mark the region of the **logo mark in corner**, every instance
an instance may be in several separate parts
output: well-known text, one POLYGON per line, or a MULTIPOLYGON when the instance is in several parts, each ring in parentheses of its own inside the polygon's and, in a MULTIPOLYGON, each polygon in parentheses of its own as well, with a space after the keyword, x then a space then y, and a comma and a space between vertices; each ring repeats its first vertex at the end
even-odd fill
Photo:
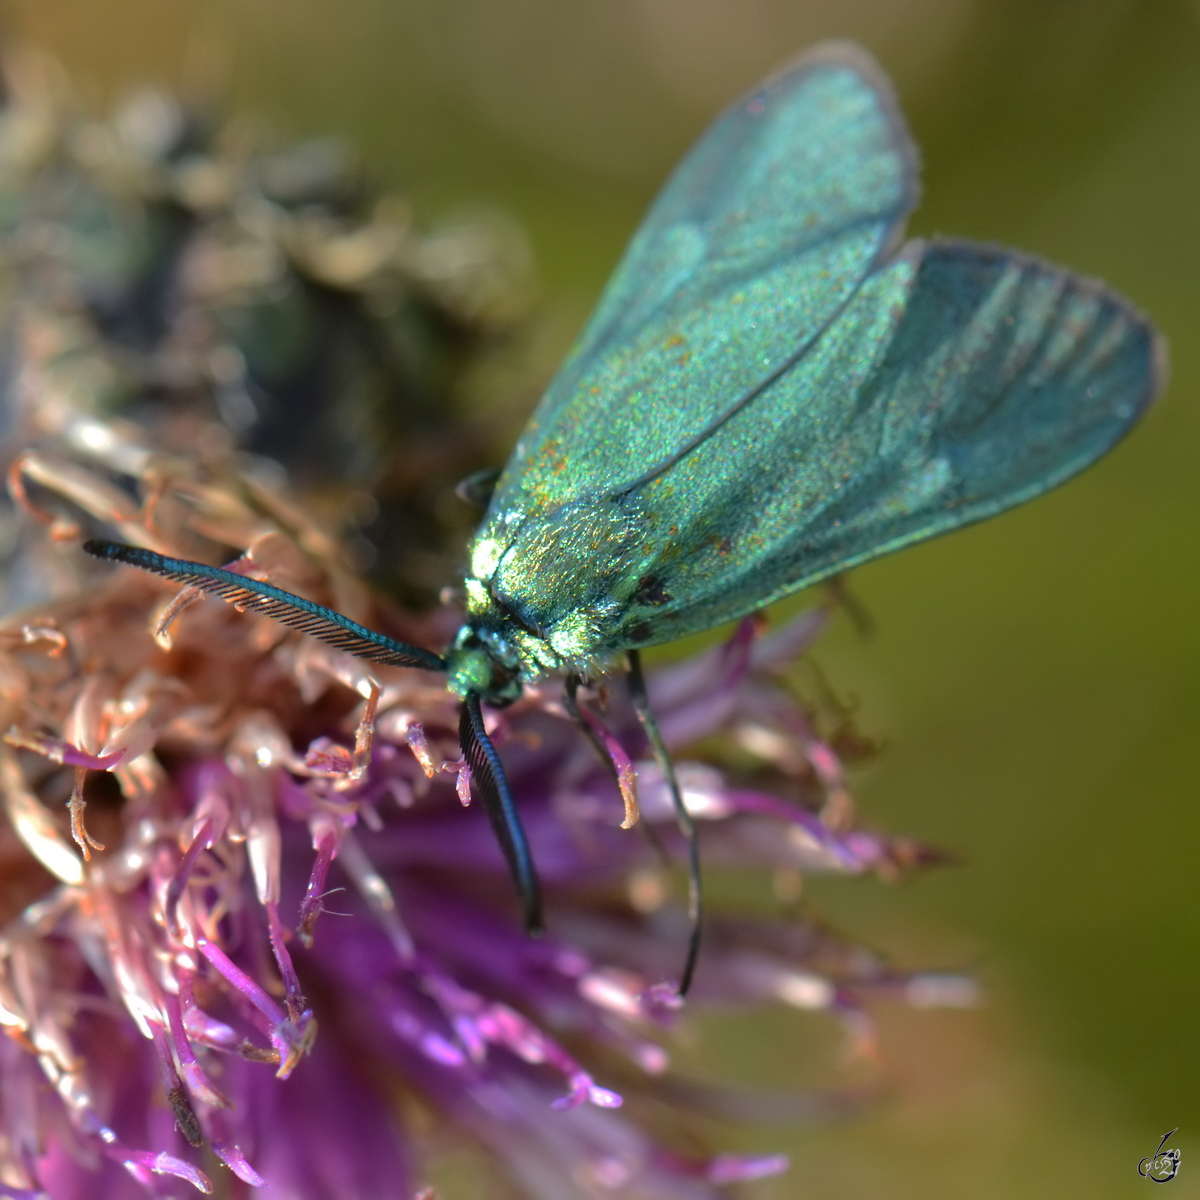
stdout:
POLYGON ((1176 1176, 1179 1170, 1181 1154, 1179 1149, 1164 1149, 1166 1143, 1177 1131, 1178 1126, 1163 1136, 1155 1153, 1139 1162, 1138 1169, 1139 1175, 1158 1183, 1168 1182, 1176 1176))

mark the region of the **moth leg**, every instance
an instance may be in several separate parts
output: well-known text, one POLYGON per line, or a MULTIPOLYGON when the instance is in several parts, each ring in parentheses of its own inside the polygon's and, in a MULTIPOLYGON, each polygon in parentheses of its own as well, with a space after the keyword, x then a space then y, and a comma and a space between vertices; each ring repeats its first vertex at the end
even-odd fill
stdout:
MULTIPOLYGON (((583 733, 601 762, 609 772, 621 795, 625 798, 627 787, 636 786, 635 781, 622 781, 621 771, 600 736, 581 711, 577 697, 578 688, 585 682, 581 676, 573 673, 567 676, 564 685, 563 705, 571 719, 583 733)), ((657 832, 650 823, 639 819, 634 822, 641 828, 663 864, 668 865, 669 859, 664 846, 657 832)), ((632 802, 636 808, 636 793, 632 802)), ((628 828, 629 824, 623 824, 621 828, 628 828)), ((627 799, 627 822, 629 804, 627 799)))
POLYGON ((627 654, 630 695, 640 722, 653 750, 671 794, 677 824, 686 841, 688 850, 689 900, 688 910, 690 931, 685 963, 678 990, 679 996, 685 996, 690 987, 696 966, 700 946, 703 908, 698 838, 695 824, 684 803, 674 766, 649 704, 638 650, 629 650, 627 654))
POLYGON ((479 695, 470 692, 465 698, 460 713, 460 744, 492 827, 506 860, 521 901, 526 931, 533 936, 539 936, 543 931, 540 889, 527 839, 499 757, 485 729, 479 695))
POLYGON ((826 583, 832 607, 843 609, 859 637, 864 640, 871 638, 875 631, 875 622, 869 611, 857 596, 849 587, 847 574, 843 572, 830 577, 826 583))
POLYGON ((564 682, 563 704, 569 716, 584 735, 600 760, 610 772, 615 782, 619 783, 616 767, 598 735, 583 717, 579 707, 577 696, 578 688, 584 684, 583 677, 573 673, 567 676, 564 682))

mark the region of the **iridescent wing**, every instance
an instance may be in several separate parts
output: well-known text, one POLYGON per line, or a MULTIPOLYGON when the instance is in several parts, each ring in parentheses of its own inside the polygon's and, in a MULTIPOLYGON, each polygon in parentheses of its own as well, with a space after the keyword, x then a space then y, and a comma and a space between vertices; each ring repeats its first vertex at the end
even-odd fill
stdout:
POLYGON ((639 517, 638 557, 627 552, 627 594, 596 636, 596 651, 671 641, 739 615, 854 565, 1002 511, 1054 487, 1096 460, 1129 430, 1159 390, 1163 379, 1163 349, 1149 323, 1106 287, 1029 257, 968 243, 912 243, 896 261, 873 274, 815 347, 762 392, 662 469, 614 500, 639 517))
POLYGON ((495 492, 480 536, 496 535, 523 515, 632 482, 649 467, 664 462, 805 351, 847 304, 866 276, 897 246, 905 217, 916 202, 916 155, 888 85, 870 58, 850 45, 821 46, 767 81, 720 117, 677 168, 640 226, 579 340, 522 435, 495 492))

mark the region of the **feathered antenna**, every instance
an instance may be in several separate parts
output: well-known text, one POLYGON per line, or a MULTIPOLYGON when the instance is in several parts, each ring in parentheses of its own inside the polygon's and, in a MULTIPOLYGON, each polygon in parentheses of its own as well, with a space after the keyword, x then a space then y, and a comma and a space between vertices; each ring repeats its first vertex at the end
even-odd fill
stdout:
POLYGON ((470 769, 472 782, 477 786, 494 832, 506 859, 522 903, 526 930, 532 935, 539 936, 543 929, 540 890, 528 842, 499 758, 484 726, 479 695, 470 692, 463 701, 460 717, 460 742, 464 757, 470 769))
POLYGON ((265 614, 288 626, 355 656, 378 664, 420 668, 433 671, 446 671, 446 660, 440 656, 369 629, 330 609, 266 583, 220 568, 197 562, 169 557, 147 550, 115 542, 92 540, 84 543, 83 550, 96 557, 129 564, 218 597, 238 607, 265 614))

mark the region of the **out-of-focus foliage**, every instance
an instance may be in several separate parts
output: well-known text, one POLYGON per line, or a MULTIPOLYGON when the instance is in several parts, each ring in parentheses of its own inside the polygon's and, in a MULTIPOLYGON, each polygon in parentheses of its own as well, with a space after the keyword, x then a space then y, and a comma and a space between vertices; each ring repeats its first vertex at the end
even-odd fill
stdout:
MULTIPOLYGON (((440 557, 468 513, 439 503, 447 487, 477 463, 487 439, 456 421, 481 364, 498 352, 527 308, 531 263, 522 237, 510 221, 482 215, 420 232, 405 201, 372 188, 340 143, 326 138, 283 147, 263 143, 247 122, 225 122, 211 105, 184 106, 163 91, 140 90, 124 98, 105 121, 84 115, 53 63, 28 53, 7 62, 7 100, 0 118, 0 283, 4 294, 3 417, 9 445, 59 435, 79 453, 106 452, 100 417, 134 421, 160 452, 218 457, 236 448, 258 457, 253 468, 268 475, 280 468, 338 524, 351 529, 362 565, 410 598, 426 598, 454 577, 454 562, 440 557)), ((11 604, 45 589, 35 568, 10 571, 11 604)))

